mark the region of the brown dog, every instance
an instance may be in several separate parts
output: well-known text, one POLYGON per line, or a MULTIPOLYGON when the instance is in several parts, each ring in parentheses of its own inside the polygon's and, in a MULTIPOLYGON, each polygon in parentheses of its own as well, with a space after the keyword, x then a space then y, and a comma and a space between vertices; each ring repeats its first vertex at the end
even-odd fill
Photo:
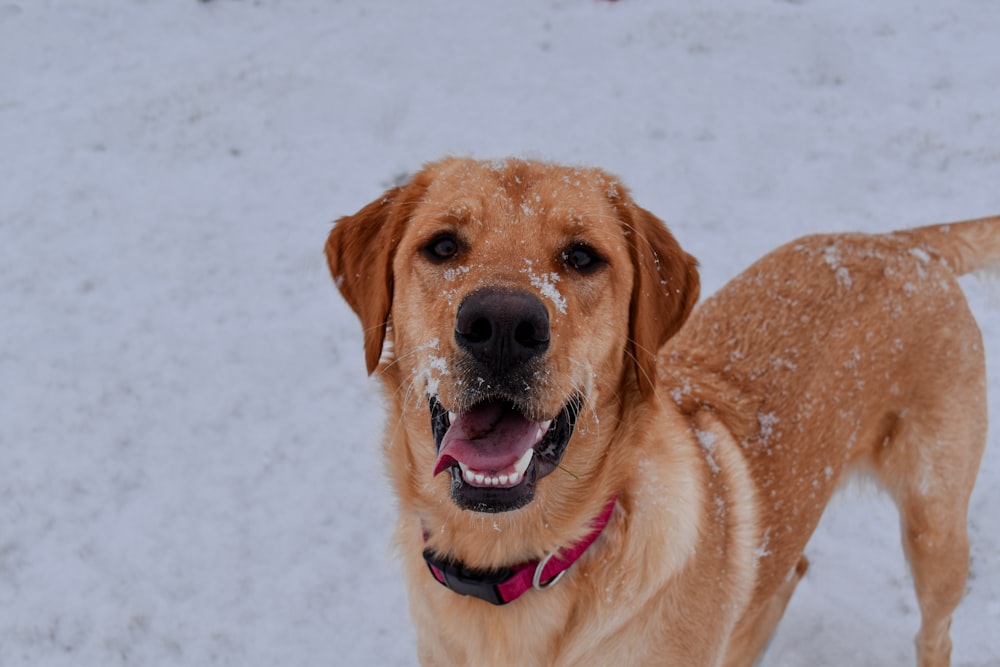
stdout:
POLYGON ((981 336, 954 276, 1000 261, 1000 217, 881 235, 813 235, 767 255, 693 312, 700 288, 695 264, 657 218, 633 203, 623 185, 603 172, 515 160, 495 162, 449 159, 427 166, 406 185, 394 189, 335 226, 325 249, 335 282, 363 323, 367 369, 380 375, 392 405, 385 443, 386 463, 400 503, 398 531, 421 662, 426 665, 751 665, 764 647, 806 565, 802 552, 829 498, 849 471, 872 474, 897 502, 922 615, 917 644, 920 666, 948 665, 950 618, 964 591, 968 561, 966 510, 986 436, 985 375, 981 336))

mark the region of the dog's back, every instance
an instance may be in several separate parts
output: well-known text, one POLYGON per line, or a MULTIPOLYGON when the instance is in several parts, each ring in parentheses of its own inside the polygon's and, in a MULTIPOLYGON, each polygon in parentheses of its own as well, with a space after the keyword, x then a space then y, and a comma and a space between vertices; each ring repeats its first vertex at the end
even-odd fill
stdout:
POLYGON ((985 372, 981 337, 955 276, 1000 264, 1000 217, 879 235, 846 234, 806 237, 768 254, 698 308, 680 334, 668 343, 663 355, 668 394, 687 412, 714 411, 739 439, 757 484, 761 539, 756 598, 743 622, 752 626, 756 612, 789 575, 835 488, 848 471, 861 469, 870 472, 893 496, 902 513, 904 545, 913 570, 925 622, 917 643, 926 665, 947 664, 935 658, 947 654, 947 620, 961 596, 967 571, 966 508, 986 437, 985 372))

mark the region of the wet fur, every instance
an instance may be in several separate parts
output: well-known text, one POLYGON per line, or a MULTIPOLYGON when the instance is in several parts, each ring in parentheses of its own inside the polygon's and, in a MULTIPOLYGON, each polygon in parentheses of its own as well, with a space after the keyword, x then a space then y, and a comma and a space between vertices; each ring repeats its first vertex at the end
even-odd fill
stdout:
POLYGON ((968 564, 965 512, 986 437, 985 376, 981 337, 954 276, 1000 260, 1000 218, 893 234, 816 236, 794 242, 763 258, 691 313, 699 294, 696 264, 655 216, 636 205, 620 182, 603 172, 514 160, 490 163, 447 158, 335 225, 326 247, 332 276, 364 326, 366 367, 381 377, 390 407, 383 456, 400 504, 397 534, 423 665, 752 665, 770 636, 807 564, 802 551, 836 485, 852 470, 865 470, 879 481, 900 507, 906 549, 924 619, 917 642, 920 666, 948 665, 950 616, 962 595, 968 564), (462 352, 453 339, 455 312, 464 295, 485 285, 536 292, 549 310, 553 339, 537 384, 526 389, 526 401, 538 420, 553 416, 573 393, 584 393, 585 407, 560 469, 538 482, 534 501, 519 511, 485 515, 460 509, 450 500, 448 474, 432 477, 435 454, 425 397, 435 395, 447 408, 463 404, 462 352), (498 607, 448 591, 430 577, 420 556, 425 546, 477 568, 499 567, 540 558, 586 535, 589 522, 616 493, 618 503, 606 531, 556 586, 498 607), (608 264, 592 276, 576 273, 562 262, 562 250, 580 240, 598 248, 608 264), (421 250, 442 229, 459 233, 464 251, 451 265, 428 263, 421 250))

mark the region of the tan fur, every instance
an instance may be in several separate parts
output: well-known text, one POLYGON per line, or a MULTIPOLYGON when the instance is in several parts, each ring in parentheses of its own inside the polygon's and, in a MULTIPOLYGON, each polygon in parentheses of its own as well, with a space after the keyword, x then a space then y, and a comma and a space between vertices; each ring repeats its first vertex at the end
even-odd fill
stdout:
POLYGON ((657 218, 634 203, 622 185, 604 172, 513 160, 492 163, 449 159, 427 166, 414 179, 337 224, 326 246, 331 273, 365 328, 366 366, 383 380, 391 408, 383 454, 401 507, 397 533, 423 665, 752 665, 769 637, 807 565, 802 551, 835 487, 850 470, 866 469, 884 485, 900 507, 905 550, 912 567, 924 621, 916 642, 921 667, 948 665, 950 617, 963 592, 967 568, 966 509, 985 439, 985 374, 981 338, 954 275, 1000 260, 1000 218, 882 235, 814 236, 789 244, 762 259, 689 315, 699 293, 696 266, 657 218), (431 476, 436 456, 426 398, 434 394, 449 410, 468 408, 460 379, 463 352, 454 341, 455 312, 464 296, 484 285, 536 292, 548 310, 552 335, 542 380, 524 390, 535 419, 551 418, 578 391, 586 403, 559 470, 538 481, 535 499, 522 509, 492 515, 462 510, 450 500, 448 475, 431 476), (501 567, 540 558, 587 535, 590 522, 617 493, 617 505, 605 532, 555 586, 500 607, 450 592, 431 578, 420 556, 424 546, 477 568, 501 567), (601 252, 608 264, 591 275, 576 273, 561 260, 566 245, 583 240, 601 252), (430 263, 421 250, 442 229, 458 232, 464 250, 448 264, 430 263))

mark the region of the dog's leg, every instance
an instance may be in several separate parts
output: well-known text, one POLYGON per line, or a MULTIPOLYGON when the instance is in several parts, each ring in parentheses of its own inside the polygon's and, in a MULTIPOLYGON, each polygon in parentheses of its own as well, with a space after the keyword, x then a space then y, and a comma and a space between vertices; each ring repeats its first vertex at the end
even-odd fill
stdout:
POLYGON ((985 421, 976 415, 977 396, 975 391, 968 393, 963 407, 944 418, 928 413, 920 416, 922 423, 906 422, 905 418, 895 425, 889 440, 882 446, 883 454, 875 458, 877 474, 893 496, 900 512, 903 547, 911 570, 921 615, 921 627, 915 638, 918 667, 946 667, 950 664, 951 642, 949 634, 952 614, 963 596, 969 567, 969 543, 967 533, 967 509, 985 439, 985 421))
POLYGON ((917 658, 919 667, 947 667, 950 661, 951 643, 949 633, 952 613, 962 598, 968 571, 969 545, 965 527, 966 519, 964 508, 929 508, 916 503, 903 510, 902 523, 904 549, 912 571, 916 593, 921 611, 921 627, 916 637, 917 658))
MULTIPOLYGON (((916 637, 917 663, 920 667, 946 667, 950 664, 951 642, 949 634, 952 614, 964 595, 969 563, 969 544, 966 525, 969 495, 974 479, 977 457, 970 467, 968 458, 947 461, 939 460, 924 467, 920 475, 910 476, 909 483, 897 499, 901 515, 902 542, 911 570, 921 614, 921 627, 916 637), (961 468, 972 471, 963 475, 961 468)), ((962 442, 963 446, 943 447, 951 450, 978 451, 982 449, 962 442)))
POLYGON ((770 599, 761 606, 753 616, 741 619, 730 640, 722 667, 752 667, 758 665, 769 641, 786 608, 792 594, 808 567, 808 561, 805 556, 800 556, 796 566, 792 569, 787 578, 770 599))

